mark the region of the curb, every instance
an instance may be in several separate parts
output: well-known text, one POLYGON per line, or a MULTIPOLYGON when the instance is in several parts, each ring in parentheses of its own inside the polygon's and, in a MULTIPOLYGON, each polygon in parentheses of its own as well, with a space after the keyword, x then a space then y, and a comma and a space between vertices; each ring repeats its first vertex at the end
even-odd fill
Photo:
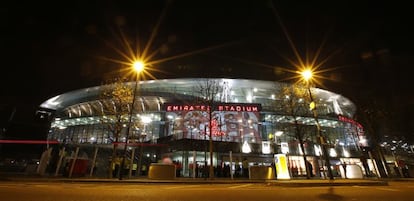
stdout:
POLYGON ((113 179, 89 178, 64 178, 42 177, 0 177, 0 181, 9 182, 54 182, 77 183, 126 183, 131 184, 135 183, 148 184, 238 184, 245 183, 264 184, 270 186, 293 187, 306 187, 329 186, 388 186, 388 180, 354 180, 350 179, 346 180, 246 180, 214 179, 184 179, 162 180, 158 180, 145 178, 137 179, 127 179, 123 180, 113 179))

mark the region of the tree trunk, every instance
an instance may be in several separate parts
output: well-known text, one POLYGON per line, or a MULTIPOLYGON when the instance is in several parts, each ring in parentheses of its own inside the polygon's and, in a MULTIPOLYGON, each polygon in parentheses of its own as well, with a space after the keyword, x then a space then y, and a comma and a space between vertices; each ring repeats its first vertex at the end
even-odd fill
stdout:
POLYGON ((304 162, 306 173, 306 178, 309 179, 310 179, 310 177, 311 173, 308 165, 307 164, 307 160, 304 147, 303 138, 302 140, 303 136, 302 137, 301 132, 299 128, 298 122, 297 121, 295 116, 295 121, 296 137, 298 138, 300 147, 302 151, 302 154, 304 162))
POLYGON ((111 178, 109 179, 113 178, 113 174, 114 168, 113 168, 115 165, 115 160, 117 156, 117 151, 116 153, 117 148, 117 144, 113 144, 112 156, 111 160, 109 164, 108 171, 108 178, 111 178))

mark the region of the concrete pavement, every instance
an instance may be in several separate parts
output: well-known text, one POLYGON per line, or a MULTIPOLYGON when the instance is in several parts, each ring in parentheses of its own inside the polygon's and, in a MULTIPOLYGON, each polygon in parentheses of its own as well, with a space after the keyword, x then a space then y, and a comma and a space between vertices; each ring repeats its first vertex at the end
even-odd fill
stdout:
POLYGON ((8 181, 23 182, 27 181, 36 182, 86 182, 97 183, 101 182, 124 183, 142 183, 165 184, 169 183, 184 184, 217 184, 246 183, 262 183, 268 185, 291 187, 300 187, 323 186, 388 186, 388 179, 382 179, 371 178, 363 179, 336 179, 332 180, 326 179, 304 179, 274 180, 261 180, 243 179, 237 178, 233 179, 227 178, 183 178, 179 177, 174 179, 164 180, 156 179, 149 179, 146 177, 135 177, 130 179, 126 178, 120 180, 117 178, 109 179, 105 178, 83 177, 72 178, 62 177, 31 175, 19 175, 1 174, 0 172, 0 181, 8 181))

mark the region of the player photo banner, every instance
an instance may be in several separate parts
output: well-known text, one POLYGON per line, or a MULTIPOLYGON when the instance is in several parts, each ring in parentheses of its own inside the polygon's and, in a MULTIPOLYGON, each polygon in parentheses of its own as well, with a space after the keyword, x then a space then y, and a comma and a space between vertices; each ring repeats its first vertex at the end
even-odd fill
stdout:
POLYGON ((226 141, 234 141, 241 142, 241 140, 246 141, 260 142, 261 140, 259 133, 258 123, 260 119, 261 104, 216 104, 212 107, 201 105, 175 104, 169 103, 164 105, 168 117, 173 120, 175 133, 183 133, 184 138, 199 139, 209 139, 210 135, 209 116, 210 108, 213 108, 211 115, 211 135, 215 140, 226 141))

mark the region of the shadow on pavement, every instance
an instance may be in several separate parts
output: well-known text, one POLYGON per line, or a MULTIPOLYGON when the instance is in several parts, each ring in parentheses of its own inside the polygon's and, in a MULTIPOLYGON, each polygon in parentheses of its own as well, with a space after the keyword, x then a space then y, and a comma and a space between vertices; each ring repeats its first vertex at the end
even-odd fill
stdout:
POLYGON ((340 201, 344 199, 344 197, 339 195, 335 194, 334 189, 333 187, 329 187, 328 192, 323 194, 318 195, 318 199, 319 198, 323 200, 332 201, 340 201))

